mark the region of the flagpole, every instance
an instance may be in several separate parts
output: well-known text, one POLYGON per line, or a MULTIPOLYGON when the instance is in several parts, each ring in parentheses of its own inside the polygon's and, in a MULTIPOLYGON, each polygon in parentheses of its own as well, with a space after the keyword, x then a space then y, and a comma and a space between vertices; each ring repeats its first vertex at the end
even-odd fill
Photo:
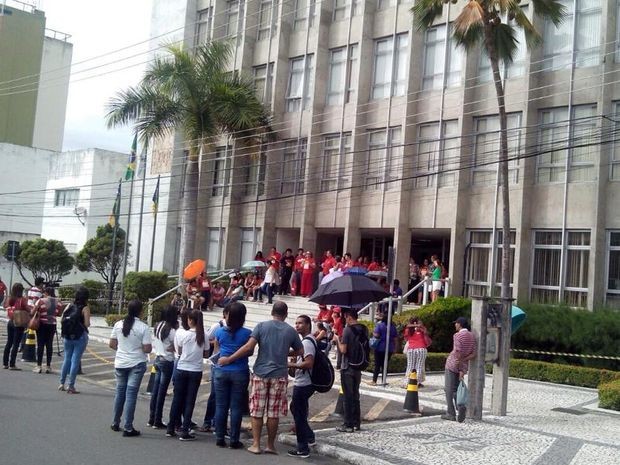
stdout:
POLYGON ((114 278, 115 257, 116 249, 116 238, 118 231, 118 222, 119 224, 118 212, 120 212, 120 204, 121 200, 120 196, 122 183, 122 177, 119 181, 115 202, 113 208, 112 216, 114 219, 112 243, 111 264, 109 277, 108 296, 106 311, 106 316, 110 312, 113 300, 114 278))
POLYGON ((157 219, 158 211, 159 193, 160 175, 158 175, 156 191, 157 195, 157 203, 154 203, 154 219, 153 226, 152 241, 150 258, 150 262, 149 271, 153 271, 153 265, 156 231, 157 219))
POLYGON ((140 208, 139 225, 137 245, 136 253, 136 257, 135 272, 139 271, 140 256, 141 250, 141 240, 143 219, 144 201, 145 188, 146 170, 146 146, 142 149, 143 156, 141 156, 140 165, 139 165, 142 172, 142 178, 141 201, 140 208))
POLYGON ((125 233, 125 238, 123 254, 123 265, 121 273, 121 281, 118 312, 120 314, 122 310, 124 298, 124 282, 126 274, 128 249, 129 243, 129 237, 131 220, 133 193, 135 166, 135 159, 137 151, 137 134, 134 138, 134 141, 132 145, 132 153, 130 156, 130 160, 125 178, 126 180, 129 173, 131 174, 130 191, 128 210, 128 221, 125 233), (133 166, 131 165, 133 160, 133 166))

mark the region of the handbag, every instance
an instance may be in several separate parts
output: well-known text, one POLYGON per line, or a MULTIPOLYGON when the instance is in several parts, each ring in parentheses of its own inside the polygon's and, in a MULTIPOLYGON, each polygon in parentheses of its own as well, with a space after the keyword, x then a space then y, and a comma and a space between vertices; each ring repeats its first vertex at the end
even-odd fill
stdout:
POLYGON ((37 331, 39 329, 40 323, 40 317, 38 309, 33 316, 30 319, 28 323, 28 329, 31 330, 37 331))
POLYGON ((425 331, 424 336, 424 341, 426 345, 426 349, 427 348, 432 344, 432 339, 425 331))
POLYGON ((464 381, 465 380, 460 380, 459 387, 458 385, 457 392, 457 397, 456 402, 457 406, 466 406, 468 402, 468 395, 469 397, 468 389, 464 381))
MULTIPOLYGON (((28 326, 30 319, 30 315, 28 311, 21 308, 20 309, 14 308, 13 313, 13 323, 15 327, 24 328, 28 326)), ((22 303, 20 301, 20 307, 21 307, 22 303)))
POLYGON ((379 345, 381 339, 373 336, 369 339, 369 347, 372 349, 377 349, 379 345))

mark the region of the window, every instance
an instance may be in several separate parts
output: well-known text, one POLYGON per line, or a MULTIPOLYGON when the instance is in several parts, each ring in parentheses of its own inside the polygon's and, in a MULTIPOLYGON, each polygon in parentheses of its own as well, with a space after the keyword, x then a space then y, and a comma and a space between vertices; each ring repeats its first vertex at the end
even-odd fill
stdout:
POLYGON ((336 48, 330 51, 330 66, 327 97, 327 105, 341 105, 343 102, 343 96, 346 91, 346 97, 344 103, 349 103, 354 100, 358 82, 358 44, 352 44, 347 47, 336 48))
POLYGON ((269 38, 272 33, 272 29, 275 25, 275 21, 274 8, 277 8, 277 0, 276 0, 272 6, 272 0, 262 0, 259 5, 258 22, 258 29, 257 40, 263 40, 269 38))
MULTIPOLYGON (((612 152, 610 158, 610 179, 616 181, 620 180, 620 136, 617 135, 620 134, 620 102, 616 102, 614 105, 615 111, 615 115, 614 119, 619 122, 614 123, 615 128, 614 135, 614 144, 612 152)), ((619 3, 620 6, 620 0, 619 3)))
POLYGON ((393 183, 389 183, 402 177, 402 169, 403 165, 402 160, 402 131, 400 126, 391 128, 375 130, 369 133, 368 154, 365 181, 365 189, 370 190, 387 190, 393 187, 393 183))
POLYGON ((573 107, 570 122, 568 115, 568 107, 563 107, 541 111, 539 118, 539 151, 537 172, 538 182, 561 182, 565 180, 566 159, 568 155, 569 181, 584 181, 593 180, 595 175, 594 162, 597 148, 595 143, 588 144, 595 141, 596 125, 596 105, 581 105, 573 107), (571 149, 572 145, 580 145, 571 149))
POLYGON ((615 308, 620 308, 620 231, 610 231, 608 234, 608 263, 607 272, 606 305, 615 308))
POLYGON ((590 246, 590 231, 567 231, 567 238, 565 251, 562 249, 562 231, 534 231, 534 253, 531 292, 530 299, 535 302, 553 304, 562 302, 574 307, 583 307, 587 306, 588 282, 588 270, 590 246), (565 269, 562 276, 561 264, 563 252, 564 252, 565 269))
POLYGON ((358 0, 334 0, 333 21, 337 21, 349 18, 349 14, 351 13, 351 16, 357 16, 358 0))
POLYGON ((304 193, 304 185, 307 145, 307 138, 303 138, 286 141, 283 154, 282 172, 281 181, 281 194, 304 193))
POLYGON ((207 8, 197 12, 197 18, 195 30, 194 46, 198 46, 206 43, 211 39, 213 16, 213 8, 207 8))
POLYGON ((241 25, 243 20, 243 12, 244 4, 242 0, 229 0, 227 3, 227 22, 226 37, 236 37, 238 33, 241 29, 241 25))
POLYGON ((428 29, 425 34, 424 55, 423 89, 439 89, 443 88, 444 70, 447 75, 446 80, 446 88, 455 87, 461 85, 462 51, 456 47, 456 43, 453 37, 449 37, 448 56, 446 60, 445 53, 446 29, 445 23, 428 29), (444 69, 447 62, 447 69, 444 69))
POLYGON ((545 22, 543 38, 543 52, 544 58, 543 65, 545 70, 555 70, 570 67, 572 60, 573 26, 576 36, 574 42, 575 67, 597 66, 600 62, 600 54, 599 50, 601 29, 601 0, 576 0, 576 16, 573 9, 574 4, 572 0, 559 0, 566 10, 562 23, 557 27, 550 21, 545 22), (572 25, 574 20, 576 24, 572 25))
MULTIPOLYGON (((502 231, 496 229, 495 254, 495 261, 493 264, 493 235, 492 231, 479 231, 474 230, 468 231, 469 239, 469 243, 466 249, 465 290, 467 296, 497 296, 501 295, 501 267, 503 238, 502 231)), ((512 286, 514 276, 514 256, 516 233, 511 231, 511 252, 510 263, 511 273, 510 282, 512 286)))
MULTIPOLYGON (((498 182, 497 175, 499 158, 500 142, 499 117, 495 116, 474 118, 475 135, 474 140, 474 150, 472 174, 472 185, 494 185, 498 182)), ((521 142, 521 113, 507 114, 507 129, 509 168, 509 180, 514 183, 518 182, 518 172, 519 160, 514 158, 519 155, 521 142)))
POLYGON ((323 141, 321 179, 321 190, 323 192, 338 188, 338 183, 341 172, 341 159, 344 163, 345 154, 351 150, 351 133, 344 133, 342 137, 342 151, 340 146, 341 140, 340 134, 325 135, 323 141))
MULTIPOLYGON (((209 228, 208 231, 207 270, 212 271, 217 270, 221 268, 220 259, 220 228, 209 228)), ((222 228, 222 238, 224 231, 222 228)))
POLYGON ((374 50, 374 65, 372 91, 372 99, 387 98, 390 96, 400 96, 405 94, 407 81, 407 63, 409 39, 408 35, 405 33, 390 37, 376 40, 374 50), (396 41, 396 49, 393 51, 394 43, 394 38, 396 41))
POLYGON ((381 10, 396 6, 396 4, 410 3, 413 0, 378 0, 377 5, 377 10, 381 10))
POLYGON ((240 253, 240 257, 239 268, 245 263, 254 259, 255 253, 259 249, 258 244, 258 237, 260 233, 260 228, 241 228, 240 253))
POLYGON ((311 54, 305 56, 294 58, 290 60, 288 86, 286 96, 286 111, 291 112, 300 111, 300 109, 307 109, 310 102, 310 92, 313 86, 313 55, 311 54))
POLYGON ((254 85, 257 97, 261 102, 270 107, 271 105, 272 92, 273 74, 274 63, 270 63, 268 64, 257 66, 253 68, 253 73, 254 85))
POLYGON ((78 205, 80 189, 60 189, 55 191, 54 207, 74 207, 78 205))
POLYGON ((232 147, 221 147, 217 147, 213 164, 212 192, 212 196, 228 196, 228 187, 230 172, 230 164, 231 160, 229 155, 232 150, 232 147))
POLYGON ((260 196, 264 194, 264 186, 266 167, 266 155, 264 146, 258 156, 251 157, 247 165, 244 166, 244 196, 260 196))
POLYGON ((458 120, 443 121, 443 133, 441 138, 439 132, 439 122, 420 124, 418 131, 418 137, 417 152, 414 163, 414 188, 427 188, 435 185, 437 174, 439 175, 439 187, 450 187, 456 185, 456 178, 459 162, 460 137, 458 137, 458 120))
POLYGON ((294 18, 294 22, 293 27, 295 31, 303 30, 307 27, 313 27, 314 23, 315 12, 316 4, 316 0, 296 0, 295 5, 294 18), (309 25, 306 23, 309 18, 309 25))

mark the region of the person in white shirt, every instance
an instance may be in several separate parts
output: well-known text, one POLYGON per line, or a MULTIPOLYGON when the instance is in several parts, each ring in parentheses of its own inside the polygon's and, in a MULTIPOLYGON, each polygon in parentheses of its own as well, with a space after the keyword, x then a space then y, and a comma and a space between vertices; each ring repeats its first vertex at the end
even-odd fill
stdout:
POLYGON ((137 397, 141 381, 146 370, 147 354, 152 351, 150 328, 139 319, 142 312, 142 303, 138 300, 131 300, 128 305, 128 313, 126 317, 114 325, 109 343, 109 347, 116 351, 115 362, 114 360, 116 383, 116 390, 114 404, 114 414, 111 429, 115 431, 120 431, 120 422, 124 411, 125 417, 123 436, 128 437, 139 436, 140 432, 133 427, 133 423, 137 397))
POLYGON ((153 346, 156 357, 153 365, 155 369, 155 376, 153 382, 150 406, 149 420, 147 424, 155 429, 161 429, 167 427, 162 421, 163 408, 167 392, 173 373, 175 355, 174 342, 176 330, 178 328, 177 309, 174 305, 170 305, 162 311, 160 321, 156 326, 154 332, 153 346))
POLYGON ((181 336, 175 336, 175 347, 179 354, 179 358, 174 376, 174 387, 173 396, 166 436, 171 437, 176 436, 175 427, 180 422, 181 414, 183 417, 179 439, 183 441, 195 440, 196 436, 190 432, 191 421, 197 395, 202 377, 203 365, 203 358, 208 354, 208 345, 203 323, 203 316, 201 310, 192 310, 188 315, 189 330, 184 332, 181 336))

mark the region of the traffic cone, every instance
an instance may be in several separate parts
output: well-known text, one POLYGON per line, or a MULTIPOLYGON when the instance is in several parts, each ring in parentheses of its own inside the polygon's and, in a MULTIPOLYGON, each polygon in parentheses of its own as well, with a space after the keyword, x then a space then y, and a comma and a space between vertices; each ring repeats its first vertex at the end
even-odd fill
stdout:
POLYGON ((26 329, 26 338, 23 349, 22 353, 22 357, 21 362, 36 362, 36 332, 30 329, 26 329))
POLYGON ((343 402, 344 394, 343 389, 344 388, 340 387, 339 394, 334 412, 330 415, 333 416, 338 416, 340 417, 344 415, 344 406, 343 402))
POLYGON ((152 390, 154 382, 156 371, 155 367, 156 366, 152 365, 150 373, 149 381, 148 382, 146 392, 148 394, 152 394, 152 390))
POLYGON ((410 412, 417 416, 422 416, 419 407, 418 390, 417 375, 416 370, 413 370, 410 374, 407 387, 407 391, 403 408, 404 411, 410 412))

